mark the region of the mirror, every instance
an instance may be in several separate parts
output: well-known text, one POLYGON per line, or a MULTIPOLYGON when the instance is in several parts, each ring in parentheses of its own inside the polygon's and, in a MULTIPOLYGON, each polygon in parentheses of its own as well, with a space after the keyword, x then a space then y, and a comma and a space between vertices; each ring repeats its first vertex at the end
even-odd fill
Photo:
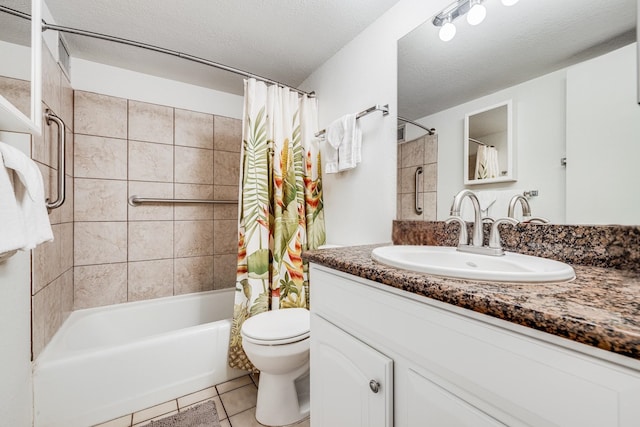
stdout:
POLYGON ((0 11, 0 69, 0 129, 5 130, 28 133, 32 132, 40 133, 41 117, 40 91, 41 33, 41 23, 40 0, 8 0, 2 2, 2 7, 8 9, 0 11), (30 14, 34 19, 29 19, 30 14), (34 44, 33 40, 39 41, 34 44))
POLYGON ((465 115, 464 154, 463 159, 464 165, 463 169, 465 185, 482 184, 511 181, 515 181, 515 172, 513 160, 512 101, 506 102, 471 113, 465 115))
MULTIPOLYGON (((398 115, 430 128, 436 128, 438 161, 436 191, 437 220, 448 218, 452 196, 471 183, 473 191, 489 191, 537 194, 529 199, 533 215, 546 217, 555 223, 606 224, 639 224, 640 198, 634 187, 640 180, 640 170, 635 163, 640 154, 640 107, 637 102, 636 0, 618 0, 611 2, 592 0, 521 0, 512 6, 504 6, 500 0, 484 0, 487 13, 484 22, 471 27, 462 16, 453 21, 458 30, 452 40, 444 42, 438 37, 439 27, 434 26, 431 18, 398 41, 398 115), (513 116, 513 179, 496 182, 469 179, 468 151, 473 149, 465 143, 465 116, 506 100, 512 100, 513 116)), ((407 142, 419 136, 413 126, 407 125, 407 142)), ((457 5, 469 0, 458 0, 457 5)))

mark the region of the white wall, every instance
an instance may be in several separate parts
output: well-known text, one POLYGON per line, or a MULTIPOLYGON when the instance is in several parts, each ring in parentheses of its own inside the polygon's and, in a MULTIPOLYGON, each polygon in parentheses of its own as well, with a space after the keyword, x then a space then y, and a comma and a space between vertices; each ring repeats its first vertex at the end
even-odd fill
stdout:
POLYGON ((71 85, 74 89, 130 99, 233 118, 242 119, 243 97, 172 80, 149 75, 120 68, 71 57, 71 85))
MULTIPOLYGON (((0 420, 2 425, 19 427, 32 425, 33 404, 32 392, 31 345, 31 333, 30 310, 31 305, 30 252, 19 252, 4 262, 0 263, 0 420)), ((22 150, 25 154, 29 154, 30 140, 30 135, 0 132, 0 141, 7 143, 22 150)))
POLYGON ((572 67, 568 70, 567 85, 567 222, 574 223, 637 225, 640 221, 640 192, 637 187, 640 182, 640 108, 637 97, 637 72, 636 63, 637 45, 635 43, 572 67))
POLYGON ((360 244, 390 242, 392 222, 396 215, 396 166, 397 146, 396 142, 397 116, 397 40, 412 30, 448 4, 451 0, 401 0, 393 7, 320 67, 300 87, 305 90, 315 90, 319 100, 319 124, 322 129, 344 114, 360 111, 375 104, 390 104, 390 114, 384 117, 378 112, 360 119, 363 136, 362 163, 354 170, 333 175, 323 174, 323 183, 327 237, 327 242, 341 244, 360 244))
MULTIPOLYGON (((447 219, 453 196, 463 188, 463 157, 464 123, 465 114, 511 99, 513 103, 515 162, 517 182, 466 186, 474 191, 493 190, 527 191, 538 190, 540 196, 529 199, 533 215, 545 217, 552 222, 565 223, 565 168, 561 166, 560 159, 565 156, 565 92, 566 70, 561 70, 497 92, 417 120, 417 122, 436 128, 438 136, 438 175, 437 220, 447 219)), ((507 215, 506 207, 497 214, 491 215, 501 217, 507 215)))

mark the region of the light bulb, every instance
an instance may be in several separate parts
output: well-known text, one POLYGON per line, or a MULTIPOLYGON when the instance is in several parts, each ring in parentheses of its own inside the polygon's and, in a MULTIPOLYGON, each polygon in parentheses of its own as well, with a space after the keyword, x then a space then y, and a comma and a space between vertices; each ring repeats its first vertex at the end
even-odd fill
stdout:
POLYGON ((467 20, 470 25, 477 25, 481 23, 485 19, 486 15, 486 9, 480 2, 476 2, 469 11, 467 15, 467 20))
POLYGON ((439 36, 442 41, 449 41, 453 39, 456 33, 456 28, 454 24, 450 22, 446 22, 441 28, 439 32, 439 36))
POLYGON ((520 0, 502 0, 502 4, 506 6, 511 6, 517 3, 520 0))

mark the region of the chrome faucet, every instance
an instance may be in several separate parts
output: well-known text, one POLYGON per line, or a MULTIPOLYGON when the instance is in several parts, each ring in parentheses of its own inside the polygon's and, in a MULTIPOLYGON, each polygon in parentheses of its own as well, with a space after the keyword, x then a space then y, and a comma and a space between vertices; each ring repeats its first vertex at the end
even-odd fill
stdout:
POLYGON ((499 224, 504 223, 518 224, 518 221, 512 218, 501 218, 494 220, 490 218, 482 218, 480 204, 476 195, 471 190, 463 189, 454 198, 450 213, 451 217, 446 220, 447 224, 454 222, 458 222, 460 226, 459 243, 457 249, 459 251, 486 255, 499 256, 505 255, 501 244, 499 230, 499 224), (473 236, 470 243, 467 234, 466 223, 461 217, 461 209, 463 201, 468 196, 474 208, 474 217, 473 236), (483 223, 486 221, 492 224, 490 233, 488 246, 483 245, 484 236, 483 229, 483 223))
MULTIPOLYGON (((463 201, 467 196, 471 200, 474 210, 474 222, 473 235, 471 241, 471 245, 475 247, 483 247, 483 230, 481 212, 480 204, 476 194, 467 189, 463 189, 455 196, 451 207, 450 214, 453 217, 457 217, 461 219, 461 210, 463 201)), ((469 242, 467 242, 467 246, 469 246, 469 242)), ((461 230, 463 228, 461 224, 461 230)))
POLYGON ((548 223, 549 221, 548 219, 540 217, 531 217, 531 210, 530 205, 526 197, 522 195, 516 195, 511 198, 509 203, 508 212, 508 218, 515 218, 515 208, 519 200, 522 207, 523 222, 531 222, 548 223))

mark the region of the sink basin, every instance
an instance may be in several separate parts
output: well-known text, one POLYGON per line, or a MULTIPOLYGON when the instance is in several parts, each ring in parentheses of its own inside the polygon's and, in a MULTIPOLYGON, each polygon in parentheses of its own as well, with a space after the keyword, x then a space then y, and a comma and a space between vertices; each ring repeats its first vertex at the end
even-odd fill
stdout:
POLYGON ((372 253, 372 258, 376 261, 389 266, 407 270, 441 276, 476 280, 508 282, 524 282, 539 283, 570 280, 576 277, 572 267, 564 263, 549 259, 508 252, 503 256, 491 256, 460 252, 455 247, 425 246, 412 246, 398 245, 375 248, 372 253))

